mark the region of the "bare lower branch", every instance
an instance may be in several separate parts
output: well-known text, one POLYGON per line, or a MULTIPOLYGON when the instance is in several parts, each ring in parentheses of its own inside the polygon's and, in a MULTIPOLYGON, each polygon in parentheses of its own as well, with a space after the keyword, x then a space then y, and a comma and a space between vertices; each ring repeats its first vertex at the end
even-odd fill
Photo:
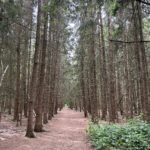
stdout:
POLYGON ((110 39, 109 41, 117 43, 124 43, 128 44, 137 43, 150 43, 150 41, 126 41, 118 40, 114 40, 110 39))
POLYGON ((147 2, 142 0, 135 0, 146 5, 150 5, 150 3, 147 2))
POLYGON ((7 65, 0 79, 0 88, 2 86, 2 82, 6 73, 9 66, 7 65))

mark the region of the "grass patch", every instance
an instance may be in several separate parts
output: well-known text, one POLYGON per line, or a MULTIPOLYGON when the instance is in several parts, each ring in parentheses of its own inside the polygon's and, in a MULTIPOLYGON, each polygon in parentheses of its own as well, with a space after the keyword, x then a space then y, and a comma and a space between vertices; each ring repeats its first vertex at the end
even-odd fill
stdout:
POLYGON ((90 122, 87 131, 90 137, 92 143, 96 148, 96 150, 150 150, 150 124, 147 123, 141 120, 136 118, 137 119, 129 120, 128 123, 122 125, 118 124, 99 124, 97 125, 90 122))

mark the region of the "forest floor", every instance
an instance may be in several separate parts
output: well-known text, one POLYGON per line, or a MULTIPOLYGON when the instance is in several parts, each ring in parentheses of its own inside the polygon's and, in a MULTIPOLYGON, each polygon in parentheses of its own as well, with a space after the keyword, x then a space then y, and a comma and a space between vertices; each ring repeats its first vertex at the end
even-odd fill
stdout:
POLYGON ((67 108, 64 108, 61 112, 57 112, 59 113, 46 125, 44 125, 44 130, 45 128, 46 132, 38 133, 36 133, 36 138, 30 139, 25 137, 25 123, 26 121, 24 119, 23 126, 19 127, 16 127, 16 122, 15 124, 12 120, 11 122, 10 116, 3 116, 2 121, 0 124, 0 150, 90 150, 92 149, 87 136, 86 133, 86 128, 88 121, 83 117, 83 113, 78 112, 71 110, 67 108))

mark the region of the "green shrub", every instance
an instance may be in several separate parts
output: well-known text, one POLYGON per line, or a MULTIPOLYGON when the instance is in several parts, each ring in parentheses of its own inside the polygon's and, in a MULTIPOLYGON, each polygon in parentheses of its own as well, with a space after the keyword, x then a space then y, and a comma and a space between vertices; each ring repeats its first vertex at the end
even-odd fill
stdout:
POLYGON ((88 133, 90 137, 92 143, 96 148, 98 150, 150 150, 150 124, 147 123, 138 119, 134 119, 132 120, 131 120, 127 123, 123 125, 115 124, 99 124, 97 125, 90 122, 89 125, 88 129, 88 133))

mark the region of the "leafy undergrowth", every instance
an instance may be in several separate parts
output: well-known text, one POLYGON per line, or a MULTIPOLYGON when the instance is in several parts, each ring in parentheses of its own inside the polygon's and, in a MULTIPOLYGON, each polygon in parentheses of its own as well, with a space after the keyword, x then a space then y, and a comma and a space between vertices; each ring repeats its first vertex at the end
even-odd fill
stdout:
POLYGON ((118 124, 99 124, 97 125, 90 122, 89 125, 88 129, 88 133, 92 142, 92 143, 96 148, 98 150, 150 150, 150 124, 147 123, 136 118, 137 119, 135 119, 128 121, 128 123, 122 125, 118 124))

